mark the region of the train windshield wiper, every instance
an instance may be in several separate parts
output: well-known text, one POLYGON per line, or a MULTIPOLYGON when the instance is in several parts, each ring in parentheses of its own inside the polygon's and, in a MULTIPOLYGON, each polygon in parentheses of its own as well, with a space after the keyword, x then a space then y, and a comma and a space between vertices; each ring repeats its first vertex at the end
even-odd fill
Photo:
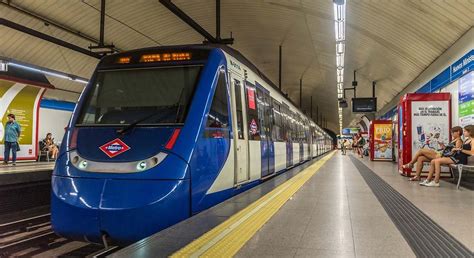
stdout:
MULTIPOLYGON (((159 110, 152 113, 126 126, 116 132, 122 135, 124 134, 135 127, 140 123, 149 119, 159 114, 162 114, 163 110, 162 111, 163 107, 162 106, 159 110)), ((178 122, 178 118, 180 111, 180 102, 183 95, 184 88, 183 88, 180 93, 177 103, 171 106, 167 106, 170 108, 177 107, 177 110, 176 117, 177 115, 176 122, 178 122)))
POLYGON ((162 110, 158 110, 160 111, 153 112, 153 113, 142 118, 126 126, 119 130, 117 130, 117 134, 118 133, 122 135, 124 134, 135 127, 140 123, 149 119, 159 114, 161 114, 162 110))

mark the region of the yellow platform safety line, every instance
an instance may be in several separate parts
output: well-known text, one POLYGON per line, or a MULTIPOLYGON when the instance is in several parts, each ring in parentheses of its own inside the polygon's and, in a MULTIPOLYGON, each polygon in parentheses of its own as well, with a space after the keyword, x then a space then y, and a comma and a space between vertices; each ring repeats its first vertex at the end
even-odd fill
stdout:
POLYGON ((231 217, 175 253, 171 256, 172 258, 183 257, 230 257, 236 254, 242 247, 299 189, 331 158, 334 152, 332 152, 276 188, 231 217))

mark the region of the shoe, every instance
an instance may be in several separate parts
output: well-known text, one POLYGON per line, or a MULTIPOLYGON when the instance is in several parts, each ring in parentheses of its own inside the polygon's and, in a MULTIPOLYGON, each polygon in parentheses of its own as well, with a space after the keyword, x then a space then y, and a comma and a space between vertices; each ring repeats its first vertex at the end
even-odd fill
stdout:
POLYGON ((426 184, 430 183, 430 180, 429 182, 426 178, 425 180, 419 183, 419 185, 425 186, 426 184))
POLYGON ((4 162, 6 161, 2 162, 3 165, 8 165, 8 162, 4 162))
POLYGON ((432 181, 424 185, 424 186, 429 187, 438 187, 440 186, 439 181, 437 184, 433 179, 432 181))

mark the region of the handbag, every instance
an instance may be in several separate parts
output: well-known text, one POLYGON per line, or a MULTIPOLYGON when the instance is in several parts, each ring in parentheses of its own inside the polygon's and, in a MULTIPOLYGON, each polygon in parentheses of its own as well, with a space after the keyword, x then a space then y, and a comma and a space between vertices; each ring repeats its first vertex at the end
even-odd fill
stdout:
POLYGON ((442 157, 451 157, 454 153, 453 154, 452 150, 454 147, 454 145, 450 144, 449 145, 445 147, 442 151, 442 157))
POLYGON ((17 146, 17 150, 15 151, 19 152, 20 151, 20 147, 19 142, 16 142, 17 146))

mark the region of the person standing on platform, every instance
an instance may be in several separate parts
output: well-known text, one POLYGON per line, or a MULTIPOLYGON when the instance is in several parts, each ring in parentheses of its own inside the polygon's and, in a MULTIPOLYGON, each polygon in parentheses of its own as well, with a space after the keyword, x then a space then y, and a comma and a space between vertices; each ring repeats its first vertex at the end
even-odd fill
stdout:
POLYGON ((16 122, 14 114, 9 114, 7 117, 8 119, 6 124, 5 125, 4 145, 5 149, 4 154, 4 165, 8 164, 9 159, 10 155, 10 150, 12 153, 12 165, 16 165, 16 159, 18 147, 18 142, 21 131, 21 126, 16 122))
POLYGON ((365 143, 365 139, 360 132, 359 134, 358 132, 357 137, 357 144, 356 142, 357 153, 360 157, 361 158, 365 157, 363 155, 364 150, 363 149, 366 142, 365 143))
POLYGON ((341 143, 341 147, 342 155, 346 155, 346 146, 347 140, 345 139, 343 139, 341 143))

